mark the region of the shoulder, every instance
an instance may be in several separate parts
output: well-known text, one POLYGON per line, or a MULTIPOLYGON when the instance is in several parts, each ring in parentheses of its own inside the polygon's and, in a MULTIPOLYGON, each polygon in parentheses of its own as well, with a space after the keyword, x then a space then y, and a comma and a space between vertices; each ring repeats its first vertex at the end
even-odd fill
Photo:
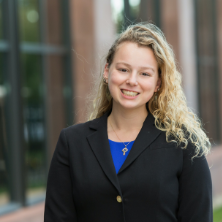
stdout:
POLYGON ((168 146, 172 146, 176 147, 183 153, 183 157, 186 158, 190 159, 203 158, 205 157, 203 151, 204 150, 200 147, 198 148, 189 138, 185 138, 186 143, 185 145, 185 142, 179 142, 177 137, 176 139, 172 134, 168 135, 167 134, 167 133, 163 131, 160 135, 160 137, 159 137, 162 142, 165 138, 165 140, 168 145, 168 146), (196 157, 195 158, 191 158, 194 157, 194 156, 196 155, 196 157))
POLYGON ((85 134, 87 132, 92 121, 87 121, 87 122, 75 124, 71 126, 67 127, 63 129, 62 130, 63 133, 67 136, 75 134, 85 134))
POLYGON ((181 148, 183 153, 183 173, 191 172, 194 174, 196 174, 196 178, 198 178, 201 174, 203 177, 207 176, 207 178, 210 174, 209 166, 205 155, 203 154, 201 150, 200 151, 198 155, 196 155, 197 151, 197 149, 195 145, 193 143, 189 142, 186 148, 181 148))
POLYGON ((101 122, 101 118, 96 118, 98 119, 92 119, 94 120, 87 121, 83 123, 74 124, 74 125, 65 128, 61 131, 67 136, 65 137, 72 137, 76 135, 79 136, 85 136, 92 133, 93 128, 101 122))
POLYGON ((183 163, 188 162, 191 164, 194 164, 195 162, 206 161, 206 157, 203 153, 203 151, 200 147, 200 150, 198 150, 194 143, 190 142, 192 141, 187 141, 187 144, 186 148, 184 143, 175 142, 177 141, 173 137, 169 137, 167 138, 166 132, 162 131, 156 140, 157 142, 150 146, 154 149, 159 149, 163 148, 168 149, 172 148, 181 154, 181 155, 183 162, 183 163), (198 155, 195 154, 199 153, 198 154, 198 155))

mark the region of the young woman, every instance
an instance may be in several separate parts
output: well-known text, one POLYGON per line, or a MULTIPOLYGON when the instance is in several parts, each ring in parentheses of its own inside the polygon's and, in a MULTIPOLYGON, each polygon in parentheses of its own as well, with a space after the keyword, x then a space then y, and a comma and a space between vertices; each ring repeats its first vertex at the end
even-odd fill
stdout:
POLYGON ((162 32, 155 26, 151 24, 137 24, 129 27, 119 36, 110 49, 106 58, 106 64, 102 73, 90 120, 85 123, 74 125, 62 130, 53 157, 49 173, 47 188, 45 208, 45 222, 131 222, 212 222, 212 188, 210 172, 205 156, 210 152, 210 142, 203 130, 197 116, 188 109, 181 85, 181 76, 176 67, 173 53, 162 32))

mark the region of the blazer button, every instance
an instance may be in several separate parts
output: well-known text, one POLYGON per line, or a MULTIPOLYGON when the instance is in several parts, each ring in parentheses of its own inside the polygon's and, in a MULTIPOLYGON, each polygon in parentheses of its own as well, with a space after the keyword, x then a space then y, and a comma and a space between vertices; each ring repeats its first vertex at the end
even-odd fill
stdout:
POLYGON ((123 202, 122 201, 121 195, 120 197, 118 194, 117 198, 116 198, 119 203, 123 202))

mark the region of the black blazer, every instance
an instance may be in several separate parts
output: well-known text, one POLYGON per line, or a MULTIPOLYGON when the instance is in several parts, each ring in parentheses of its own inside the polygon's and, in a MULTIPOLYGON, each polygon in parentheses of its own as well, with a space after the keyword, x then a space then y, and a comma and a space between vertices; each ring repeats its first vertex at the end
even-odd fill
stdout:
POLYGON ((108 112, 101 117, 85 123, 74 125, 62 130, 52 159, 48 178, 45 207, 44 222, 51 222, 152 222, 212 222, 212 186, 209 168, 205 157, 195 158, 192 163, 191 158, 194 153, 194 148, 190 143, 186 150, 176 146, 174 142, 167 143, 165 132, 158 130, 154 124, 154 118, 150 112, 143 124, 143 127, 138 135, 128 156, 118 173, 116 174, 110 150, 107 133, 107 118, 109 114, 108 112))

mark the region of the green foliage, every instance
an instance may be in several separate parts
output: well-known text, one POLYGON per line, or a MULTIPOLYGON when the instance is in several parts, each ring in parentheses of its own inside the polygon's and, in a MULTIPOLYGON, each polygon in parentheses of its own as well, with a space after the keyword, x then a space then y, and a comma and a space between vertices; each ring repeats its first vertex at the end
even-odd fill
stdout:
POLYGON ((39 19, 36 20, 36 22, 32 22, 29 20, 28 19, 29 13, 36 12, 34 13, 38 13, 39 9, 38 4, 38 0, 20 0, 19 3, 19 11, 20 29, 20 39, 21 41, 32 42, 39 42, 40 40, 40 28, 39 19))
POLYGON ((1 52, 0 54, 0 85, 3 85, 3 72, 2 74, 3 68, 3 57, 2 59, 3 56, 1 52))
POLYGON ((44 160, 44 153, 41 148, 41 150, 30 150, 26 152, 26 163, 29 169, 35 169, 41 167, 42 167, 44 160))
POLYGON ((4 38, 3 37, 3 21, 2 23, 3 19, 2 16, 3 18, 2 13, 2 1, 0 1, 0 39, 4 38))
POLYGON ((131 6, 130 9, 130 13, 132 17, 132 18, 136 20, 138 18, 139 14, 139 5, 135 6, 131 6))
POLYGON ((46 186, 46 181, 45 180, 43 181, 44 180, 36 182, 30 182, 28 185, 30 186, 28 188, 32 190, 36 190, 40 188, 45 188, 46 186))
POLYGON ((213 221, 216 222, 222 222, 222 207, 219 208, 215 210, 214 209, 213 215, 213 219, 214 217, 213 221))
POLYGON ((121 14, 118 14, 116 22, 116 31, 118 34, 122 32, 124 28, 124 20, 122 12, 121 14))
POLYGON ((22 80, 23 92, 22 90, 23 97, 28 103, 37 104, 42 103, 42 89, 41 87, 43 83, 41 67, 41 57, 37 55, 23 54, 22 55, 22 80))
POLYGON ((4 185, 0 186, 0 194, 7 193, 8 193, 8 191, 6 187, 7 186, 2 186, 4 185))

